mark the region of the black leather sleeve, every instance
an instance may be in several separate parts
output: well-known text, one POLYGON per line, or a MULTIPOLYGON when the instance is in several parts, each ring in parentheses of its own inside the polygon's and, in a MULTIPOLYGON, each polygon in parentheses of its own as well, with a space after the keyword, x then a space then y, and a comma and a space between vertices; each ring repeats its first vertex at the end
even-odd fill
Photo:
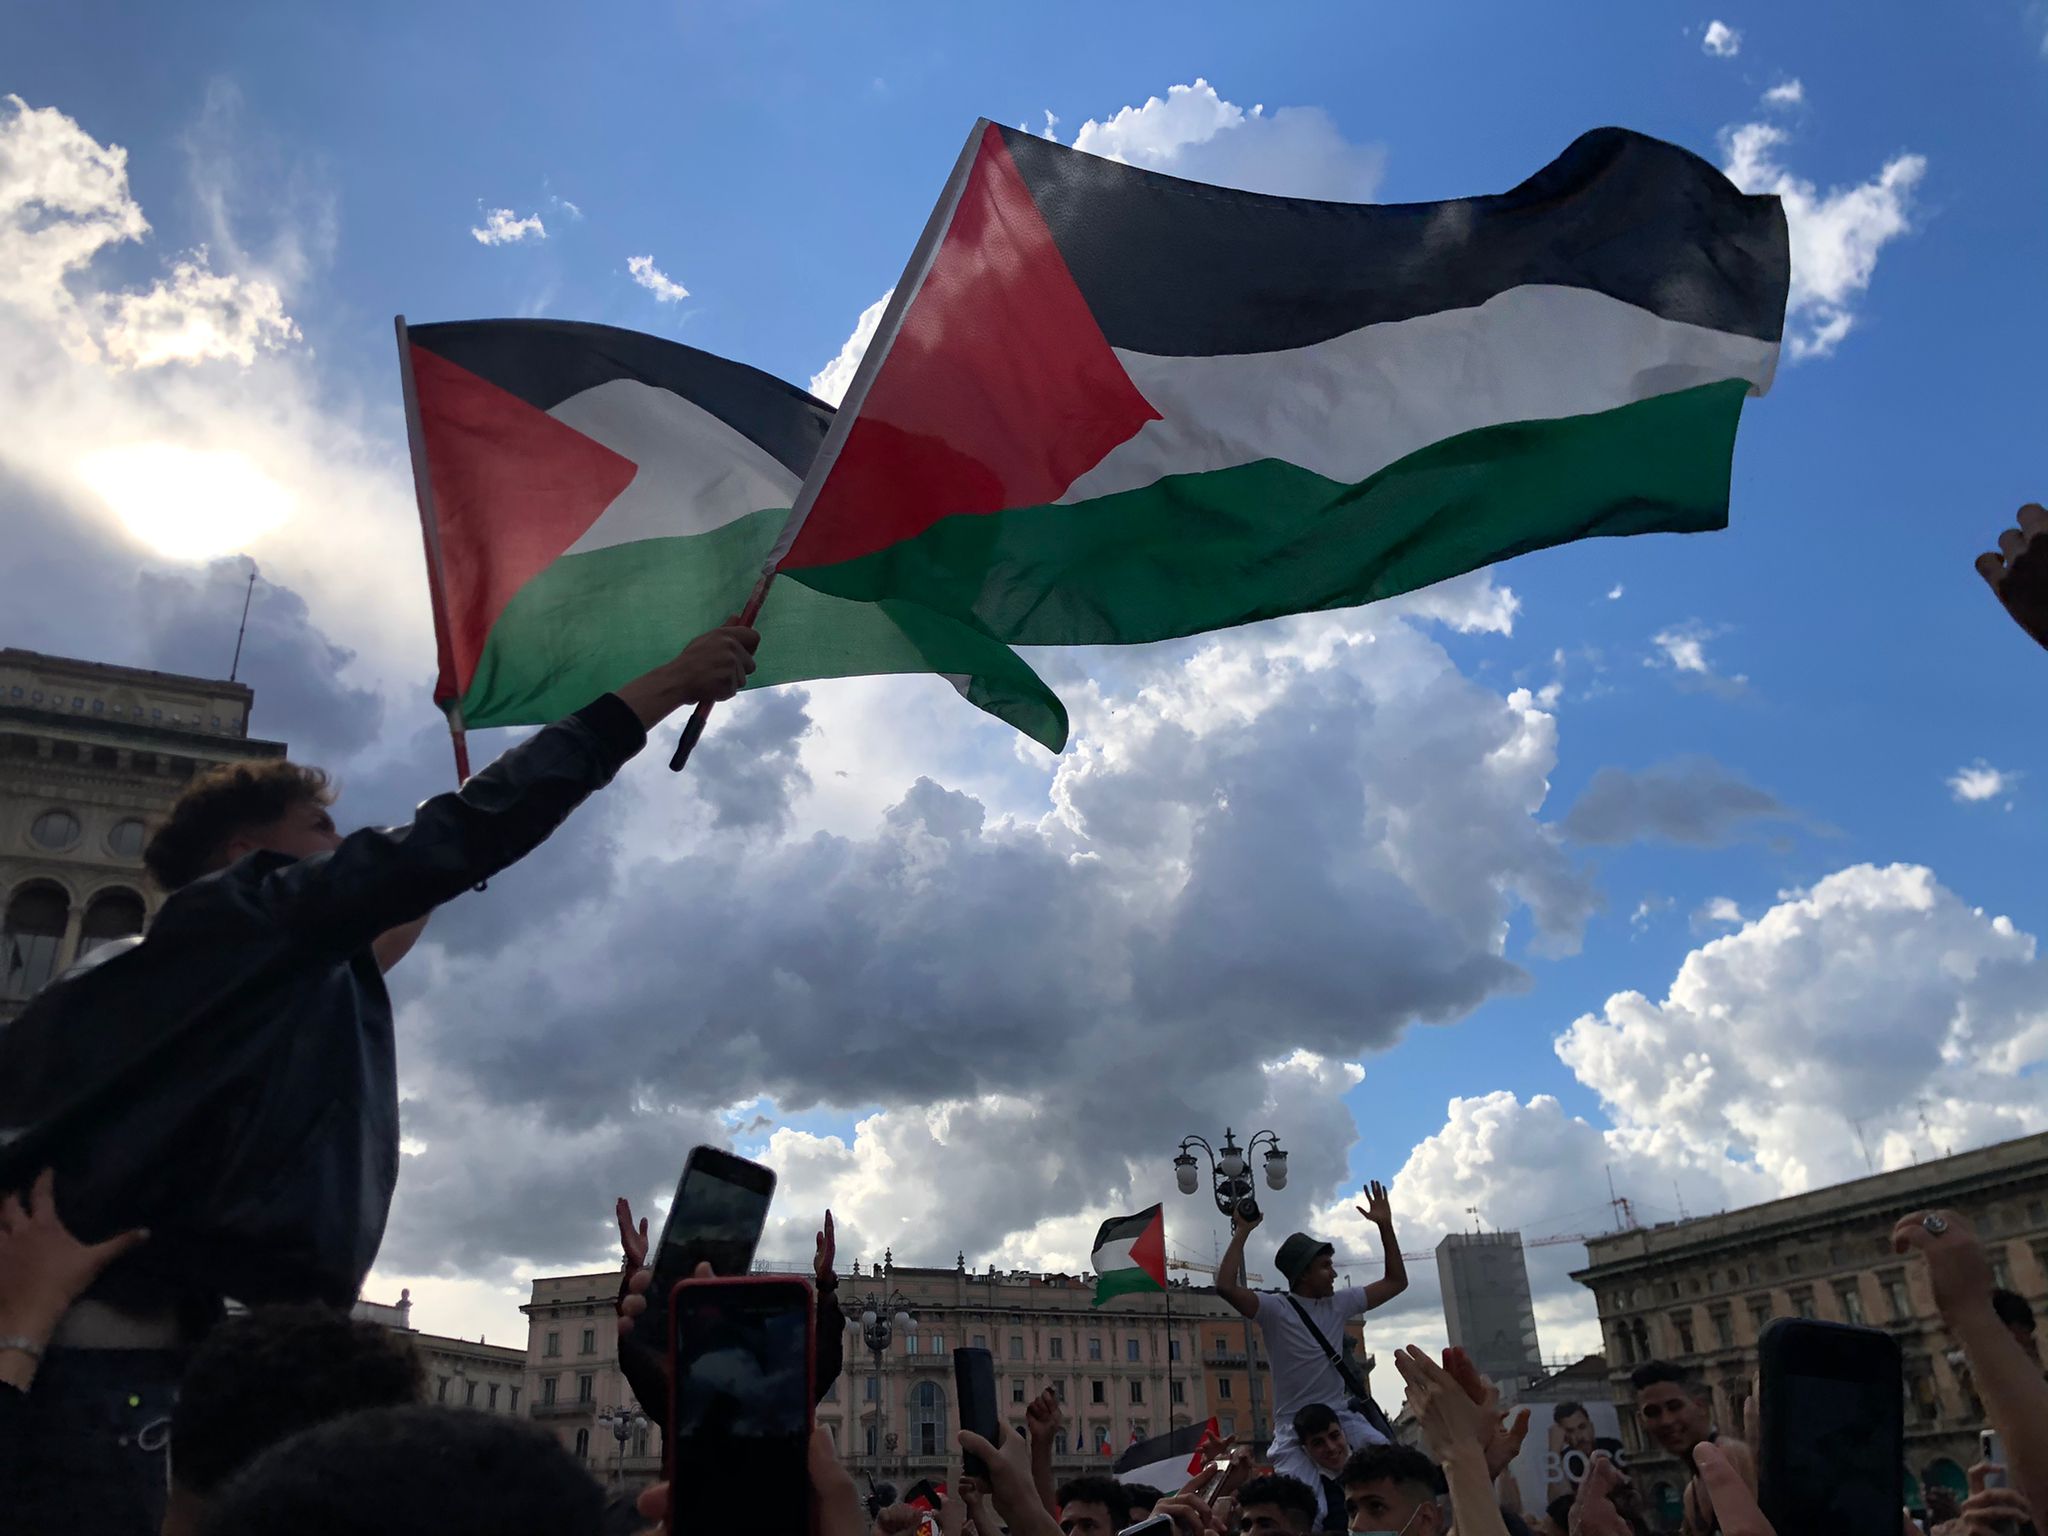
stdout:
POLYGON ((381 932, 418 918, 518 861, 545 840, 589 795, 606 784, 647 739, 637 719, 623 702, 609 694, 510 749, 459 789, 424 801, 407 827, 387 829, 366 828, 351 834, 333 852, 282 864, 263 877, 259 897, 304 946, 319 952, 345 956, 361 948, 381 932))

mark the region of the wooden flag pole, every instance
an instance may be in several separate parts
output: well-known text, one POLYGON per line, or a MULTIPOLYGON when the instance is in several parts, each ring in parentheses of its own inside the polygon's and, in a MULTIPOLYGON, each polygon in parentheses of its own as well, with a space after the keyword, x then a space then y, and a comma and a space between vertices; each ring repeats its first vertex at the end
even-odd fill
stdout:
MULTIPOLYGON (((407 325, 403 314, 394 317, 400 367, 405 419, 424 543, 428 581, 441 676, 452 683, 455 672, 437 520, 434 512, 432 487, 423 434, 407 325)), ((459 787, 471 776, 459 696, 445 705, 459 787)))

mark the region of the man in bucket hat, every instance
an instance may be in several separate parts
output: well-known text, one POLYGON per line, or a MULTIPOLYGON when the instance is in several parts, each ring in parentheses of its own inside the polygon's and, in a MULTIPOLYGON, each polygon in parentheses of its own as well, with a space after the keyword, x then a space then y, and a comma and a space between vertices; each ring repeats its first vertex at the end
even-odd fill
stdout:
POLYGON ((1325 1403, 1337 1416, 1351 1449, 1386 1441, 1387 1435, 1367 1412, 1371 1403, 1358 1367, 1342 1354, 1346 1323, 1353 1317, 1391 1301, 1406 1289, 1407 1279, 1384 1186, 1374 1180, 1366 1186, 1367 1205, 1358 1212, 1378 1228, 1385 1257, 1384 1278, 1365 1286, 1337 1288, 1333 1245, 1302 1232, 1293 1233, 1280 1244, 1274 1264, 1288 1284, 1285 1292, 1254 1292, 1241 1283, 1244 1243, 1262 1218, 1254 1206, 1233 1214, 1232 1239, 1217 1269, 1217 1292, 1237 1311, 1257 1324, 1272 1368, 1274 1437, 1267 1456, 1274 1469, 1317 1487, 1314 1461, 1298 1441, 1293 1426, 1295 1415, 1312 1402, 1325 1403))

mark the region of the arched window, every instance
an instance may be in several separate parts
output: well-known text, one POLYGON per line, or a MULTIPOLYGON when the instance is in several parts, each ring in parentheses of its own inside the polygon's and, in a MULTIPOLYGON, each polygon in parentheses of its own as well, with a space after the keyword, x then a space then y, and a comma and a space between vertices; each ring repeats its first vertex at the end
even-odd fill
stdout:
POLYGON ((587 1461, 589 1457, 590 1430, 586 1427, 576 1430, 574 1453, 579 1460, 587 1461))
POLYGON ((126 818, 115 823, 108 833, 108 848, 118 856, 124 858, 139 858, 147 842, 147 829, 144 822, 135 818, 126 818))
POLYGON ((69 910, 69 898, 61 887, 48 883, 36 883, 21 888, 11 899, 0 922, 0 998, 28 999, 50 980, 55 971, 69 910))
POLYGON ((145 908, 142 896, 121 887, 103 891, 92 898, 85 911, 78 953, 81 957, 103 944, 141 933, 144 924, 145 908))
POLYGON ((911 1393, 909 1408, 909 1446, 911 1454, 919 1456, 937 1456, 945 1454, 948 1441, 945 1394, 937 1383, 929 1380, 918 1384, 911 1393))
POLYGON ((633 1457, 644 1460, 649 1454, 650 1432, 648 1426, 643 1423, 636 1426, 633 1438, 633 1457))

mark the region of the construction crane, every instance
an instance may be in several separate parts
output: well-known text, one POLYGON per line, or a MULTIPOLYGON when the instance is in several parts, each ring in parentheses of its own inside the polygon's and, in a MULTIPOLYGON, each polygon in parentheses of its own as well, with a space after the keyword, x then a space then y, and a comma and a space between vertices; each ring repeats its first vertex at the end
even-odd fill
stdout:
MULTIPOLYGON (((1216 1273, 1216 1266, 1170 1257, 1166 1262, 1167 1269, 1207 1274, 1213 1278, 1216 1273)), ((1261 1273, 1251 1272, 1245 1276, 1245 1284, 1262 1284, 1265 1278, 1261 1273)))

